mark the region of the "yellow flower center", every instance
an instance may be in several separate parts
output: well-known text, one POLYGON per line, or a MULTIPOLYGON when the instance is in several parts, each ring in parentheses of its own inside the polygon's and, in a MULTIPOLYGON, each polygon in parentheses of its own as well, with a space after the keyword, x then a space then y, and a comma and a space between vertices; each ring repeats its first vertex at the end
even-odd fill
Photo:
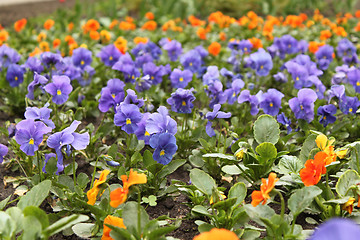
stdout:
POLYGON ((246 52, 248 50, 245 46, 244 51, 246 52))
POLYGON ((349 108, 349 112, 352 112, 354 110, 351 108, 349 108))
POLYGON ((326 120, 326 116, 324 116, 323 119, 326 120))
POLYGON ((18 79, 18 77, 16 75, 14 79, 15 79, 16 82, 18 79))
POLYGON ((233 97, 237 96, 236 95, 235 91, 233 94, 233 97))
POLYGON ((146 130, 144 135, 146 136, 150 136, 149 132, 147 131, 146 130))
POLYGON ((182 82, 183 82, 184 78, 183 80, 183 77, 180 77, 179 81, 182 82))
POLYGON ((303 110, 304 109, 302 105, 300 105, 301 110, 303 110))
POLYGON ((356 86, 360 86, 360 82, 358 82, 357 81, 356 86))
POLYGON ((131 78, 134 79, 135 79, 135 76, 133 74, 131 78))
POLYGON ((131 124, 131 120, 132 119, 128 118, 126 120, 126 125, 131 124))
POLYGON ((57 90, 57 95, 61 95, 62 94, 61 90, 57 90))
POLYGON ((115 98, 115 94, 113 94, 111 95, 114 100, 115 98))
POLYGON ((263 69, 265 67, 262 65, 261 64, 260 69, 263 69))
POLYGON ((109 58, 110 61, 114 59, 113 58, 111 55, 109 58))
POLYGON ((155 79, 154 78, 154 76, 151 76, 151 80, 155 79))
POLYGON ((189 66, 192 66, 194 64, 191 62, 190 61, 189 66))
POLYGON ((299 79, 299 77, 296 77, 296 81, 300 80, 299 79))
POLYGON ((269 106, 272 107, 273 107, 273 103, 270 103, 269 106))
POLYGON ((182 101, 182 106, 186 106, 186 102, 184 101, 182 101))
POLYGON ((29 144, 34 145, 34 139, 32 137, 29 141, 29 144))
POLYGON ((160 151, 160 156, 161 156, 165 155, 165 151, 163 150, 160 151))
POLYGON ((81 64, 82 65, 86 64, 85 63, 82 59, 81 64))

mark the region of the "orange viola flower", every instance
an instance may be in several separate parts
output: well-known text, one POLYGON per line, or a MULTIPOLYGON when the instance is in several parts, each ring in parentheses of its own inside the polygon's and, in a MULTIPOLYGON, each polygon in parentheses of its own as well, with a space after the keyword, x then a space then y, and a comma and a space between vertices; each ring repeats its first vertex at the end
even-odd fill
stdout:
POLYGON ((126 229, 126 227, 123 222, 123 219, 121 218, 109 215, 104 219, 103 230, 103 234, 101 240, 112 240, 114 239, 110 237, 110 233, 112 229, 107 226, 106 227, 106 223, 108 225, 116 226, 117 227, 126 229))
POLYGON ((76 43, 75 39, 70 35, 67 35, 64 40, 67 44, 68 45, 72 45, 70 44, 76 43))
POLYGON ((208 48, 209 53, 214 56, 216 56, 220 53, 221 47, 221 45, 217 42, 212 42, 208 48))
POLYGON ((39 48, 40 48, 42 52, 46 52, 50 51, 49 43, 47 42, 43 41, 39 43, 39 48))
POLYGON ((253 49, 258 49, 263 47, 261 40, 255 37, 248 39, 252 44, 253 45, 253 49))
POLYGON ((136 26, 134 23, 125 21, 121 21, 119 25, 119 29, 124 30, 133 30, 137 27, 136 26))
POLYGON ((47 33, 42 32, 38 34, 40 35, 37 36, 37 40, 38 42, 42 42, 42 41, 46 40, 47 35, 45 34, 47 33))
POLYGON ((141 29, 146 30, 147 30, 151 31, 156 30, 157 26, 157 23, 155 21, 151 20, 144 23, 144 24, 141 28, 141 29))
POLYGON ((233 232, 229 230, 225 229, 212 228, 209 232, 204 232, 194 237, 193 240, 233 240, 239 240, 238 236, 233 232))
POLYGON ((61 40, 57 38, 53 40, 53 48, 56 48, 61 44, 61 40))
POLYGON ((327 155, 324 160, 325 161, 325 165, 328 165, 335 161, 336 161, 336 157, 343 158, 344 158, 347 152, 347 149, 334 152, 334 146, 332 145, 335 141, 335 139, 333 138, 328 139, 324 134, 319 134, 321 135, 318 135, 315 141, 319 149, 327 155))
POLYGON ((109 28, 111 30, 119 23, 118 20, 115 19, 110 23, 109 28))
POLYGON ((155 18, 153 13, 152 12, 148 12, 145 14, 145 18, 147 18, 149 20, 153 20, 155 18))
POLYGON ((109 31, 105 30, 101 30, 100 33, 100 38, 102 43, 108 43, 111 39, 111 35, 109 31))
POLYGON ((96 41, 100 39, 100 35, 99 32, 95 31, 90 31, 89 35, 91 39, 96 41))
POLYGON ((319 43, 314 41, 310 41, 309 44, 308 48, 310 52, 315 54, 318 50, 320 46, 322 46, 326 44, 323 42, 319 43))
POLYGON ((199 19, 192 15, 191 14, 188 18, 188 20, 192 26, 201 26, 205 25, 206 22, 199 19))
POLYGON ((357 10, 355 13, 355 17, 358 18, 360 18, 360 10, 357 10))
POLYGON ((200 27, 198 28, 196 33, 199 38, 203 40, 206 40, 207 36, 206 37, 207 32, 205 28, 200 27))
POLYGON ((350 197, 348 201, 346 203, 342 204, 341 208, 346 211, 350 214, 352 213, 354 205, 355 199, 356 198, 350 197))
POLYGON ((346 37, 347 35, 347 33, 343 27, 339 26, 333 29, 333 30, 335 34, 339 36, 346 37))
POLYGON ((89 19, 86 23, 84 29, 86 32, 93 31, 97 31, 100 27, 100 25, 98 21, 94 19, 89 19))
POLYGON ((74 49, 78 48, 78 44, 75 42, 69 45, 69 56, 72 56, 73 52, 74 49))
POLYGON ((130 186, 134 185, 135 184, 143 184, 147 182, 147 178, 145 174, 141 173, 142 174, 139 174, 131 169, 130 168, 130 173, 128 178, 127 175, 122 175, 121 178, 123 183, 123 187, 118 188, 114 190, 110 193, 110 205, 115 208, 126 201, 130 186))
POLYGON ((4 30, 0 30, 0 44, 1 46, 3 42, 7 41, 9 35, 7 31, 3 29, 4 30))
POLYGON ((44 25, 44 29, 49 30, 52 28, 55 23, 54 20, 50 19, 49 19, 45 21, 44 25))
POLYGON ((14 28, 16 32, 19 32, 24 29, 27 23, 27 21, 24 17, 23 19, 21 19, 15 22, 14 24, 14 28))
POLYGON ((135 37, 133 40, 134 43, 137 44, 142 43, 146 44, 148 42, 148 38, 144 37, 135 37))
POLYGON ((29 55, 31 57, 33 57, 42 53, 43 52, 39 49, 41 48, 36 47, 29 55))
POLYGON ((221 41, 225 41, 227 37, 226 38, 226 34, 224 32, 220 32, 219 34, 219 38, 221 41))
POLYGON ((320 40, 324 41, 331 37, 332 35, 332 33, 328 30, 324 30, 320 32, 320 40))
POLYGON ((115 40, 114 44, 119 51, 124 54, 125 54, 125 53, 127 50, 127 40, 122 37, 118 37, 116 41, 115 40))
POLYGON ((255 190, 254 192, 253 190, 251 197, 252 197, 252 201, 251 204, 255 207, 261 202, 263 201, 263 205, 266 203, 267 199, 270 199, 269 193, 272 191, 275 186, 275 184, 279 179, 275 177, 277 176, 275 172, 274 174, 273 172, 269 174, 268 181, 265 180, 267 179, 262 179, 262 183, 260 187, 260 191, 255 190))
POLYGON ((74 23, 72 22, 70 22, 67 27, 68 31, 72 31, 74 26, 74 23))
MULTIPOLYGON (((95 204, 97 196, 100 191, 100 190, 99 186, 105 182, 107 176, 110 172, 110 171, 106 169, 102 171, 98 180, 95 180, 95 181, 92 188, 87 192, 88 204, 93 205, 95 204)), ((102 195, 102 194, 103 193, 99 194, 102 195)))
POLYGON ((321 175, 326 173, 325 160, 327 156, 327 154, 323 152, 318 152, 314 157, 314 159, 310 159, 306 161, 305 166, 305 168, 301 169, 300 172, 300 176, 305 186, 309 186, 316 185, 320 180, 321 179, 321 175))

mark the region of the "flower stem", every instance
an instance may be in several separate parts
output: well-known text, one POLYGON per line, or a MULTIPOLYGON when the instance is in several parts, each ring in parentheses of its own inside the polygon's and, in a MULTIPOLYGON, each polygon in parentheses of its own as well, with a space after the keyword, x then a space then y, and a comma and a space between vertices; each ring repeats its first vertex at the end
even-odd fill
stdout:
POLYGON ((76 172, 75 161, 75 157, 73 153, 72 152, 73 166, 73 173, 74 187, 76 186, 76 172))
POLYGON ((93 173, 91 183, 90 190, 93 186, 94 181, 97 165, 99 157, 97 157, 96 160, 93 173))

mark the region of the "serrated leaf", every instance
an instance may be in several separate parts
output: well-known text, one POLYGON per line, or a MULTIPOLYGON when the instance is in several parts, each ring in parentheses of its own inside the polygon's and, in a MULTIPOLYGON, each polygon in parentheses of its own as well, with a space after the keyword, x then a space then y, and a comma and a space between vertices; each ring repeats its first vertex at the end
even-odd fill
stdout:
POLYGON ((309 206, 316 196, 321 195, 322 191, 319 187, 315 186, 311 186, 307 187, 304 187, 295 191, 291 196, 288 201, 288 208, 290 209, 294 216, 296 216, 302 212, 309 206))
POLYGON ((277 143, 280 137, 280 130, 279 125, 275 119, 272 116, 264 114, 266 115, 261 115, 254 123, 254 135, 255 139, 259 144, 265 142, 269 142, 275 144, 277 143))

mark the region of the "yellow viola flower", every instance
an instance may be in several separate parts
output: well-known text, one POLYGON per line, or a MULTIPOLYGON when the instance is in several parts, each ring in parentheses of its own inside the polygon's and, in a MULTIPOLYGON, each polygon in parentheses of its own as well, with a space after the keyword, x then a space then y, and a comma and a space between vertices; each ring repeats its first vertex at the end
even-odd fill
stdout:
POLYGON ((350 197, 348 201, 346 203, 342 204, 342 210, 344 210, 348 212, 350 213, 348 214, 351 214, 353 210, 353 207, 355 206, 353 206, 355 199, 356 198, 350 197))

